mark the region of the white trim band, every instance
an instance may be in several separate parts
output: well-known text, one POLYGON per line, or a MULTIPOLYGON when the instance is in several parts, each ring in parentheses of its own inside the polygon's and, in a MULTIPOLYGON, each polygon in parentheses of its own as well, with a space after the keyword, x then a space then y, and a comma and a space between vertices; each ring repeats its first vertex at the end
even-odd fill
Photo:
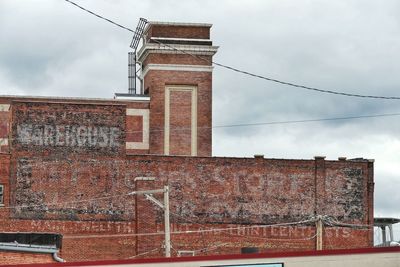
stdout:
POLYGON ((115 96, 115 99, 122 100, 131 100, 143 102, 148 102, 150 101, 150 97, 148 96, 129 96, 123 95, 125 96, 115 96))
POLYGON ((149 149, 149 145, 142 142, 126 142, 126 149, 129 150, 147 150, 149 149))
POLYGON ((146 43, 138 52, 138 61, 142 62, 147 57, 149 53, 166 54, 183 54, 202 55, 206 55, 213 56, 218 50, 219 46, 199 45, 194 45, 172 44, 164 44, 166 45, 155 43, 146 43))
POLYGON ((200 72, 212 72, 213 70, 213 66, 199 65, 190 65, 170 64, 148 64, 145 68, 142 74, 144 78, 148 72, 148 71, 153 70, 175 71, 181 71, 200 72))

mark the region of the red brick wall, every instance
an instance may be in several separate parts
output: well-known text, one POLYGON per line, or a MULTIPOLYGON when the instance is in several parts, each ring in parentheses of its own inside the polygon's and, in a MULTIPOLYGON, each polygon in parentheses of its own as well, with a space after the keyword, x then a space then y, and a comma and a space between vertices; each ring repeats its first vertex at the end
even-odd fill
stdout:
POLYGON ((0 102, 0 153, 8 152, 8 137, 9 131, 10 117, 10 113, 8 109, 7 110, 8 104, 5 105, 0 102))
MULTIPOLYGON (((41 203, 51 203, 40 207, 51 211, 52 196, 56 193, 68 195, 77 191, 85 193, 84 199, 96 197, 90 191, 104 189, 104 184, 112 184, 114 189, 111 194, 116 198, 93 201, 100 208, 84 217, 47 220, 33 218, 22 220, 3 221, 2 229, 10 231, 44 231, 59 232, 64 235, 62 256, 69 260, 95 259, 97 255, 103 259, 132 257, 137 254, 155 250, 145 256, 162 255, 163 212, 142 196, 126 196, 132 190, 157 189, 169 184, 172 231, 178 231, 182 233, 172 235, 172 242, 175 250, 198 250, 198 254, 214 254, 239 252, 240 248, 246 246, 260 247, 263 251, 278 250, 300 250, 315 249, 315 225, 263 227, 267 224, 286 223, 303 220, 315 214, 330 216, 344 223, 372 225, 370 219, 373 207, 369 204, 368 187, 372 163, 365 161, 361 162, 343 161, 255 159, 182 157, 149 156, 130 156, 125 159, 114 159, 112 166, 108 159, 97 159, 88 164, 84 158, 76 159, 72 166, 81 166, 81 172, 88 174, 101 172, 104 183, 87 185, 83 176, 77 180, 78 188, 36 186, 31 193, 44 195, 41 203), (132 214, 129 221, 108 217, 104 220, 101 210, 103 201, 124 210, 125 215, 132 214), (184 233, 180 231, 234 227, 231 231, 196 233, 184 233), (135 177, 156 177, 157 181, 135 181, 135 177), (157 233, 158 235, 135 236, 134 234, 157 233), (319 179, 326 182, 319 187, 315 182, 319 179), (100 240, 90 235, 103 235, 100 240)), ((324 234, 324 247, 328 249, 372 246, 372 228, 356 230, 342 227, 326 227, 324 234)), ((38 157, 24 160, 24 164, 33 170, 39 164, 46 167, 34 171, 29 176, 32 183, 42 183, 43 176, 52 175, 57 166, 64 164, 59 160, 38 157)), ((59 177, 58 185, 69 183, 71 177, 67 172, 59 177)), ((80 208, 86 204, 63 203, 65 210, 80 208)), ((162 199, 162 195, 155 194, 155 198, 162 199)), ((72 197, 66 197, 65 201, 73 201, 72 197)), ((103 194, 99 193, 100 197, 111 196, 103 194)))
POLYGON ((127 123, 127 130, 126 139, 132 142, 141 142, 143 139, 143 117, 141 116, 127 116, 126 121, 127 119, 126 125, 127 123))
MULTIPOLYGON (((150 95, 151 99, 150 106, 150 154, 164 154, 164 128, 165 94, 165 89, 167 85, 196 86, 198 96, 197 105, 197 127, 198 125, 197 136, 198 156, 211 156, 212 150, 212 132, 211 128, 212 124, 212 74, 209 72, 200 72, 166 71, 151 70, 146 74, 144 84, 150 88, 150 95)), ((171 130, 171 134, 177 134, 171 130)), ((184 104, 182 99, 180 104, 184 104)), ((184 116, 187 114, 181 114, 184 116)))
POLYGON ((16 264, 39 263, 52 263, 57 262, 53 259, 51 254, 42 254, 36 253, 20 252, 0 251, 0 264, 13 264, 18 265, 16 264))
MULTIPOLYGON (((109 199, 95 203, 84 203, 78 202, 72 207, 66 208, 59 204, 47 206, 40 203, 57 203, 61 201, 78 201, 96 196, 106 196, 113 193, 115 188, 104 176, 102 170, 94 169, 93 162, 100 158, 119 158, 125 155, 125 105, 117 105, 57 104, 29 102, 15 102, 12 109, 12 134, 14 138, 12 144, 13 177, 11 187, 11 205, 19 205, 24 204, 35 205, 35 208, 20 208, 12 211, 14 217, 18 218, 55 219, 83 220, 93 218, 113 218, 117 219, 125 216, 121 212, 121 207, 109 199), (33 157, 40 158, 49 157, 60 164, 48 164, 39 161, 34 165, 29 165, 28 160, 33 157), (77 158, 86 160, 79 164, 73 164, 77 158), (40 180, 33 181, 31 177, 40 177, 40 180)), ((108 161, 108 165, 112 165, 112 161, 108 161)))
POLYGON ((181 38, 204 39, 210 39, 210 30, 211 26, 203 27, 187 26, 165 25, 151 25, 147 33, 147 37, 160 37, 177 38, 181 38))
POLYGON ((10 190, 10 156, 7 154, 1 154, 0 152, 0 182, 4 187, 4 194, 3 196, 4 206, 0 206, 0 221, 2 217, 3 218, 8 218, 9 216, 9 208, 5 208, 9 206, 10 198, 9 200, 10 190))
MULTIPOLYGON (((196 88, 197 92, 197 156, 211 156, 212 148, 212 72, 198 69, 191 71, 179 70, 179 67, 185 66, 208 67, 211 65, 212 57, 212 53, 203 51, 200 58, 183 53, 173 51, 173 53, 162 50, 151 50, 154 48, 149 48, 150 53, 144 52, 142 60, 144 69, 149 68, 144 77, 144 89, 148 90, 151 98, 150 107, 150 154, 190 155, 191 138, 188 137, 191 131, 182 131, 180 127, 176 126, 178 122, 190 128, 191 123, 187 116, 189 115, 187 107, 191 102, 186 93, 180 92, 171 94, 171 102, 170 104, 171 116, 170 135, 168 139, 171 141, 169 154, 164 151, 165 105, 165 92, 167 86, 192 86, 196 88), (150 63, 167 67, 176 66, 178 70, 156 70, 149 67, 150 63), (180 109, 187 109, 184 111, 180 112, 180 109), (181 94, 175 97, 176 94, 181 94)), ((147 43, 151 37, 160 37, 194 39, 210 39, 210 25, 184 25, 174 24, 168 25, 150 24, 146 36, 147 43)), ((211 47, 211 42, 207 45, 201 46, 206 49, 211 47)), ((190 52, 190 45, 184 48, 190 52)))
POLYGON ((192 119, 192 103, 191 105, 192 97, 192 92, 188 91, 172 91, 170 94, 170 147, 170 155, 191 155, 191 137, 192 131, 191 127, 192 119))
POLYGON ((93 220, 87 221, 47 220, 39 219, 26 220, 18 219, 11 219, 3 217, 0 220, 0 229, 4 232, 39 232, 46 233, 51 232, 63 234, 62 247, 60 256, 67 261, 81 261, 115 259, 125 259, 136 255, 136 250, 135 223, 132 221, 93 220))
MULTIPOLYGON (((246 228, 250 225, 260 225, 293 222, 303 220, 315 214, 329 216, 345 223, 372 225, 371 217, 372 209, 368 194, 369 188, 371 162, 346 162, 315 160, 267 160, 251 159, 162 157, 154 161, 154 168, 148 163, 144 171, 141 161, 136 159, 129 164, 142 171, 136 174, 143 176, 142 172, 160 179, 153 187, 160 188, 167 183, 171 189, 171 202, 172 222, 176 228, 185 231, 212 228, 240 227, 227 232, 211 232, 173 235, 172 242, 176 249, 193 250, 212 247, 223 243, 225 248, 212 249, 212 253, 239 252, 242 246, 256 246, 266 250, 300 250, 315 249, 315 228, 313 224, 300 227, 286 226, 246 228), (323 185, 317 184, 323 181, 323 185)), ((324 245, 326 249, 339 248, 368 247, 373 245, 372 228, 358 229, 339 227, 326 227, 324 233, 324 245)), ((154 249, 160 244, 163 236, 147 237, 147 243, 138 242, 139 251, 154 249)), ((138 206, 137 219, 151 225, 146 214, 150 206, 142 208, 138 206)), ((155 222, 159 231, 163 229, 162 213, 158 210, 155 222)), ((147 232, 155 232, 147 228, 147 232)))

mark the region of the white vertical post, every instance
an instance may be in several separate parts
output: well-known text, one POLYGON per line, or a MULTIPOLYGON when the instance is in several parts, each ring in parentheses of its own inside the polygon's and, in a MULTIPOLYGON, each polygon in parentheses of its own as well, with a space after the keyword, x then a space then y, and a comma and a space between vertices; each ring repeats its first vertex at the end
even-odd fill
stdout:
POLYGON ((167 257, 171 257, 171 250, 170 231, 170 223, 169 200, 169 188, 168 186, 164 186, 164 207, 165 231, 165 256, 167 257))
POLYGON ((316 223, 316 250, 322 250, 323 248, 323 226, 322 217, 320 216, 318 216, 316 223))
POLYGON ((387 240, 386 235, 386 226, 381 226, 382 234, 382 241, 384 244, 384 246, 387 240))
POLYGON ((394 241, 393 232, 393 225, 391 224, 388 225, 389 230, 389 234, 390 240, 389 239, 390 242, 394 241))

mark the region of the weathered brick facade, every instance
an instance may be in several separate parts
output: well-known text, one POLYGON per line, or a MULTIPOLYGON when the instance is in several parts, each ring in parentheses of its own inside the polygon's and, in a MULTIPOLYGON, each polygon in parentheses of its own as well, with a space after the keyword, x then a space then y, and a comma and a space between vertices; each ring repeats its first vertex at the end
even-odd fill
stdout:
POLYGON ((51 254, 47 254, 16 252, 4 252, 0 251, 0 263, 3 264, 14 264, 14 265, 30 263, 34 264, 35 263, 52 263, 57 262, 53 259, 51 254))
MULTIPOLYGON (((251 158, 211 158, 211 134, 212 68, 209 62, 160 46, 156 40, 166 40, 172 45, 211 59, 216 50, 209 39, 210 24, 174 24, 152 23, 146 30, 146 43, 139 53, 144 69, 144 86, 151 99, 128 100, 16 97, 0 97, 0 140, 4 140, 0 152, 0 184, 4 185, 4 206, 0 207, 0 231, 15 232, 54 232, 63 234, 61 257, 69 261, 108 259, 123 259, 140 255, 144 258, 163 254, 163 212, 142 195, 128 195, 133 191, 162 188, 166 184, 170 189, 170 200, 173 255, 177 255, 178 251, 194 251, 196 255, 230 253, 239 253, 241 247, 258 247, 262 250, 311 250, 316 248, 315 223, 287 224, 309 219, 313 216, 321 215, 344 224, 333 226, 326 225, 323 232, 323 245, 325 249, 340 248, 369 247, 373 245, 373 162, 368 160, 325 160, 322 156, 309 160, 294 160, 251 158), (347 227, 352 224, 371 227, 347 227), (143 179, 154 176, 155 182, 143 179)), ((161 200, 163 195, 153 195, 161 200)))

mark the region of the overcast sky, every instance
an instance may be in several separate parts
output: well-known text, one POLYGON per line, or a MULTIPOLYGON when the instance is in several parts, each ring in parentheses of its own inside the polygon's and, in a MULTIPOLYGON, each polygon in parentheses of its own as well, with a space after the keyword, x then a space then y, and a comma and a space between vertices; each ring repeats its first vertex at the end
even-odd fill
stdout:
MULTIPOLYGON (((220 46, 215 61, 265 76, 315 87, 352 93, 391 96, 400 96, 400 15, 400 2, 395 0, 376 1, 366 0, 313 1, 309 0, 204 0, 200 1, 134 0, 75 0, 80 4, 130 28, 135 28, 140 17, 155 21, 200 22, 212 23, 212 37, 214 44, 220 46)), ((132 34, 86 13, 62 0, 0 0, 0 94, 94 97, 111 98, 115 92, 127 92, 127 55, 132 34)), ((213 152, 215 156, 249 156, 260 154, 275 158, 311 158, 321 154, 331 160, 343 155, 349 158, 361 157, 375 159, 375 216, 400 216, 399 204, 400 200, 400 159, 400 116, 354 120, 215 129, 213 135, 213 152)), ((394 113, 400 113, 400 100, 371 100, 317 93, 264 81, 215 67, 213 94, 213 124, 217 125, 325 118, 394 113)), ((400 239, 400 227, 396 227, 396 238, 400 239)))

